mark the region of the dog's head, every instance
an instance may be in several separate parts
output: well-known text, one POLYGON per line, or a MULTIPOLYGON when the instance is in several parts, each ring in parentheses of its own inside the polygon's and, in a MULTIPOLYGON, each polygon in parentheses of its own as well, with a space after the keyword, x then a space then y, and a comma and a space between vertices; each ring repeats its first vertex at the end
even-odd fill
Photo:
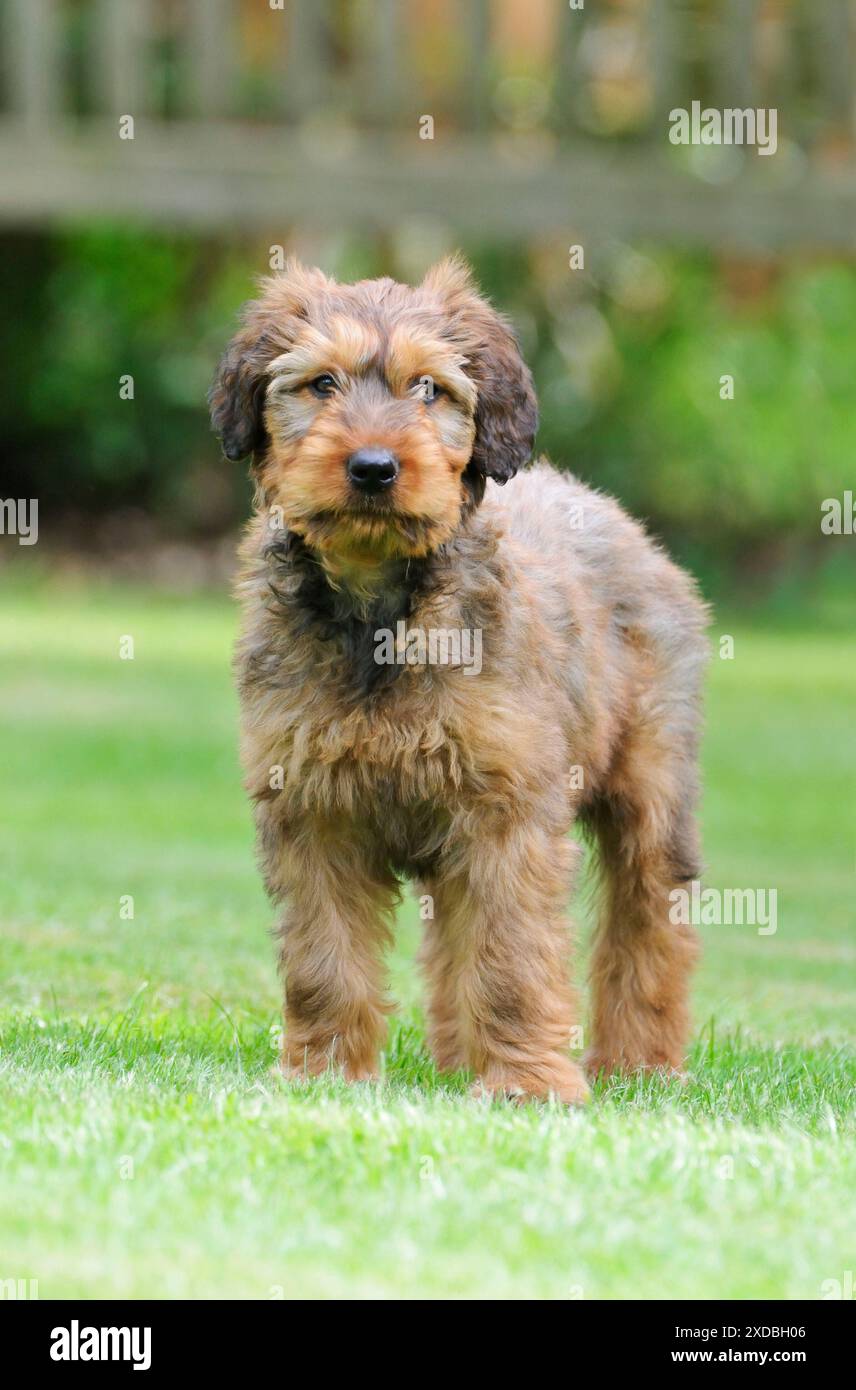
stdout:
POLYGON ((467 268, 457 257, 439 263, 415 289, 384 278, 343 285, 292 262, 283 273, 263 281, 261 297, 245 307, 242 327, 225 354, 210 396, 212 421, 229 459, 251 455, 267 504, 278 510, 282 525, 322 551, 375 558, 426 554, 453 534, 467 505, 480 499, 486 476, 504 484, 530 458, 538 413, 531 379, 508 324, 474 291, 467 268))

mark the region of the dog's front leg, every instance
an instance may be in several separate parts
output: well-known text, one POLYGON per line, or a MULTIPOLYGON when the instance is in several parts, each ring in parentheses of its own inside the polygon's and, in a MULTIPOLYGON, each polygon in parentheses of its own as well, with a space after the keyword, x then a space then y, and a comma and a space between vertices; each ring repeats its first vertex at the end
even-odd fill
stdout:
POLYGON ((554 834, 532 824, 451 843, 436 883, 436 912, 450 949, 448 995, 456 1000, 459 1043, 467 1064, 476 1074, 476 1091, 522 1097, 554 1095, 565 1103, 584 1102, 589 1092, 582 1072, 568 1054, 575 1007, 568 972, 569 943, 564 908, 577 847, 563 834, 554 834))
POLYGON ((373 863, 370 850, 351 826, 306 824, 286 830, 271 820, 259 831, 269 890, 276 900, 285 899, 286 909, 281 925, 281 966, 285 984, 285 1035, 281 1067, 286 1076, 296 1080, 336 1068, 351 1082, 377 1077, 378 1055, 386 1033, 386 1003, 381 953, 389 938, 389 918, 397 898, 396 883, 388 871, 373 863))

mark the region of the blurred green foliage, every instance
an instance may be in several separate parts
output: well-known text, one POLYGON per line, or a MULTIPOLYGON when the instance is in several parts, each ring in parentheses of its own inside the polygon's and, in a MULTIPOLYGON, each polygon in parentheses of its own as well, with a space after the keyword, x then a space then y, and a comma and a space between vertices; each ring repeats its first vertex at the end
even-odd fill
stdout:
MULTIPOLYGON (((852 383, 856 375, 856 267, 839 263, 734 261, 612 244, 587 249, 585 270, 568 269, 568 247, 544 243, 525 248, 464 245, 484 290, 515 320, 543 406, 539 446, 561 465, 615 494, 683 557, 709 573, 813 558, 825 541, 820 532, 820 502, 854 484, 852 383), (720 380, 734 377, 734 399, 721 399, 720 380)), ((39 496, 44 515, 90 517, 133 505, 151 516, 165 535, 196 536, 224 532, 245 513, 250 495, 241 469, 225 464, 208 426, 205 397, 216 363, 257 274, 267 272, 269 245, 105 227, 2 239, 0 342, 6 366, 0 382, 5 494, 39 496), (120 376, 134 378, 134 401, 120 399, 120 376)), ((392 236, 382 242, 352 238, 319 246, 319 263, 342 279, 383 272, 411 279, 414 266, 392 236)))

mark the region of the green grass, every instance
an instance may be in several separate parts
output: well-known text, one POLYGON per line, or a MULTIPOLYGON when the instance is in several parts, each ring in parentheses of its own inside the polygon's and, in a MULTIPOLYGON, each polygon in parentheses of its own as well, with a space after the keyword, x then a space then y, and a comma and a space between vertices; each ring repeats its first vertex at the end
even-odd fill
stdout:
POLYGON ((856 758, 853 643, 839 629, 718 625, 736 637, 735 660, 711 663, 704 822, 709 885, 778 889, 778 932, 767 936, 747 926, 708 926, 696 990, 696 1032, 686 1084, 634 1080, 601 1086, 585 1112, 473 1102, 464 1077, 438 1078, 425 1051, 413 957, 418 930, 413 908, 403 910, 391 980, 399 1004, 380 1086, 348 1088, 332 1079, 293 1091, 271 1077, 280 1009, 266 906, 253 863, 251 827, 235 757, 236 709, 227 665, 235 617, 226 603, 54 586, 14 590, 3 600, 0 705, 7 769, 0 815, 2 970, 0 1014, 0 1278, 38 1279, 40 1297, 536 1297, 540 1298, 819 1297, 824 1280, 844 1279, 856 1256, 855 1059, 851 1044, 856 991, 852 804, 856 758), (121 635, 134 636, 135 660, 118 659, 121 635), (134 896, 134 920, 119 916, 123 896, 134 896))

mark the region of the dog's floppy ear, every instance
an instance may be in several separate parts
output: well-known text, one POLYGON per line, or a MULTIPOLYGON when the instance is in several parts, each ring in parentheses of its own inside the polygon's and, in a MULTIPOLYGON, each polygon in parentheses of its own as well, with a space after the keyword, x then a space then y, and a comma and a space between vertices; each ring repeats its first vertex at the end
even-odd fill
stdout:
POLYGON ((263 409, 268 364, 291 346, 307 317, 310 300, 332 283, 321 271, 306 269, 294 260, 289 260, 283 273, 262 280, 260 297, 246 305, 242 312, 242 327, 230 343, 221 361, 208 397, 212 426, 221 439, 224 455, 236 461, 261 450, 266 442, 263 409))
POLYGON ((513 330, 507 320, 489 305, 475 290, 469 269, 461 256, 447 257, 430 270, 424 280, 422 288, 442 301, 456 343, 467 360, 466 371, 476 385, 478 393, 475 417, 476 431, 471 463, 479 473, 504 484, 530 459, 538 423, 537 402, 530 372, 522 358, 513 330))
POLYGON ((237 461, 260 449, 265 441, 262 415, 264 372, 269 356, 265 349, 264 335, 248 325, 234 337, 221 360, 215 380, 209 392, 208 400, 212 426, 220 437, 223 451, 227 458, 237 461))

